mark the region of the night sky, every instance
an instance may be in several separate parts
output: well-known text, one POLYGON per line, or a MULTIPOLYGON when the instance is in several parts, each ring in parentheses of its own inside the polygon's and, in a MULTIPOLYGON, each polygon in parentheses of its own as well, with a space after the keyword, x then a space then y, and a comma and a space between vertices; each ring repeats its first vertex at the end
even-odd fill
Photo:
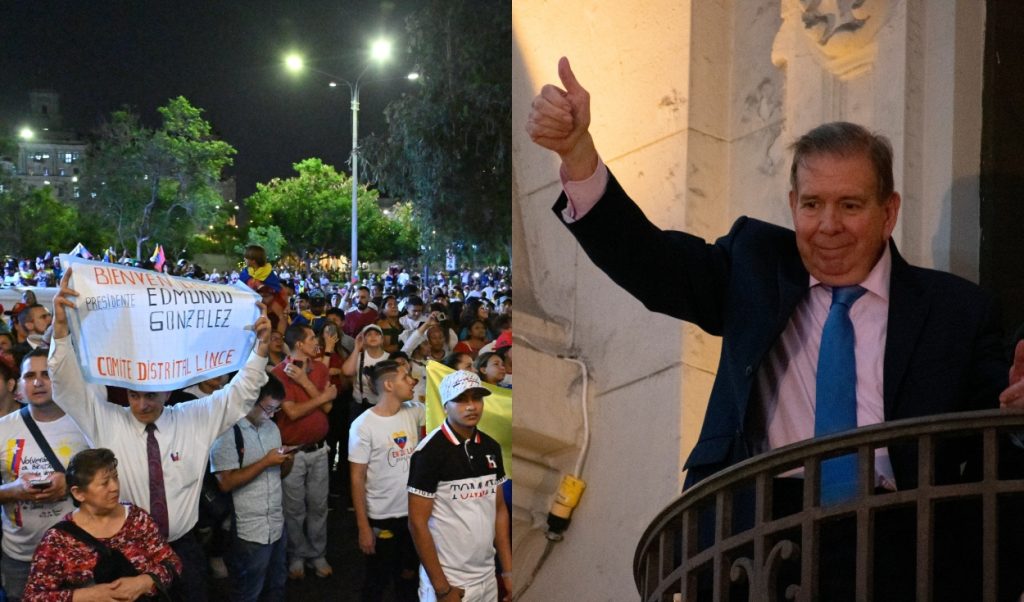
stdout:
POLYGON ((5 3, 0 11, 0 123, 16 132, 22 118, 29 114, 28 91, 44 87, 58 91, 65 129, 89 133, 115 109, 128 104, 151 126, 159 122, 155 109, 180 94, 202 110, 218 135, 238 150, 233 167, 226 173, 236 175, 239 202, 254 191, 256 182, 293 175, 291 163, 316 156, 346 172, 351 143, 351 119, 348 87, 329 88, 327 77, 309 71, 298 77, 284 71, 282 58, 289 50, 300 50, 312 66, 353 80, 367 63, 369 43, 379 34, 387 33, 394 43, 393 60, 382 68, 371 66, 362 83, 359 137, 385 129, 382 108, 415 85, 403 77, 415 68, 404 51, 405 17, 418 5, 414 0, 359 0, 317 1, 215 0, 57 1, 18 1, 5 3))

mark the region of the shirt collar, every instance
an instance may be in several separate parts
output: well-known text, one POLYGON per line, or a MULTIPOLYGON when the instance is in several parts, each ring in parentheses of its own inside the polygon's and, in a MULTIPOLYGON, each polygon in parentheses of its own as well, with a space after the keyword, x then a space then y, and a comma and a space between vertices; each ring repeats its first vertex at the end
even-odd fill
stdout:
MULTIPOLYGON (((156 427, 155 431, 158 433, 162 433, 168 425, 168 407, 165 406, 159 417, 154 423, 156 427)), ((138 431, 144 435, 146 434, 146 424, 138 420, 132 415, 132 421, 138 431)), ((130 407, 126 408, 130 414, 130 407)))
MULTIPOLYGON (((459 437, 458 433, 450 426, 447 419, 441 425, 442 432, 452 445, 460 445, 464 442, 459 437)), ((474 427, 474 430, 471 438, 475 444, 479 444, 481 441, 479 433, 474 427)))
MULTIPOLYGON (((868 291, 872 293, 885 301, 889 301, 890 280, 892 265, 892 255, 888 241, 884 248, 883 254, 873 267, 865 280, 859 284, 868 291)), ((817 279, 812 274, 809 278, 809 289, 823 284, 817 279)))

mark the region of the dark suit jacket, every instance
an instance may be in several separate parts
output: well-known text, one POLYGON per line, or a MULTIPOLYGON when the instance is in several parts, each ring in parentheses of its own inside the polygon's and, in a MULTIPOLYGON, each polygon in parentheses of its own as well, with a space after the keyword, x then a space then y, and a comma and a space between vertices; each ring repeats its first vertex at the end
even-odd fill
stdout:
MULTIPOLYGON (((757 372, 808 289, 809 275, 801 261, 792 230, 744 217, 737 220, 728 234, 712 244, 684 232, 662 231, 651 223, 610 175, 606 194, 592 210, 568 228, 597 266, 651 310, 692 322, 711 334, 724 337, 720 361, 699 440, 686 463, 688 486, 719 470, 750 457, 750 419, 757 372)), ((891 243, 892 258, 889 314, 884 357, 883 388, 885 420, 998 407, 998 395, 1008 384, 1008 365, 1002 352, 998 320, 991 298, 975 285, 951 274, 908 265, 891 243)), ((916 449, 898 445, 889 449, 898 487, 913 487, 917 480, 916 449)), ((961 452, 935 466, 941 480, 955 480, 963 458, 961 452)), ((564 193, 553 208, 559 216, 566 203, 564 193)))

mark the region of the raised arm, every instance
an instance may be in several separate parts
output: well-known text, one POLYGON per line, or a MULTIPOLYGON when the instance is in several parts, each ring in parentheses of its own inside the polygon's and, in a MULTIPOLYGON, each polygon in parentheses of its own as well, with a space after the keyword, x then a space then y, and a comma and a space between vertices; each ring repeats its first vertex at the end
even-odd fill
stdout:
POLYGON ((185 413, 191 416, 195 427, 206 430, 207 440, 212 443, 216 437, 228 429, 248 413, 257 399, 260 389, 267 381, 269 377, 266 371, 269 339, 272 327, 266 313, 266 306, 258 302, 261 314, 252 327, 257 336, 257 343, 247 362, 226 387, 214 392, 206 397, 181 405, 185 413))
POLYGON ((117 411, 113 406, 109 406, 97 393, 95 388, 86 384, 72 346, 68 323, 67 310, 75 307, 74 298, 79 294, 68 286, 73 269, 69 266, 61 278, 60 289, 53 299, 53 337, 49 353, 48 367, 53 389, 53 398, 56 404, 72 418, 86 436, 95 443, 98 438, 99 428, 101 421, 99 413, 117 411))
POLYGON ((356 376, 357 378, 362 375, 356 375, 358 368, 359 358, 360 354, 363 349, 363 336, 360 332, 355 338, 355 342, 352 353, 348 356, 342 366, 342 374, 346 376, 356 376))
POLYGON ((559 77, 564 89, 550 84, 543 86, 540 93, 534 98, 526 129, 534 143, 555 152, 560 156, 568 180, 584 180, 593 174, 598 164, 598 155, 589 131, 590 119, 590 95, 577 81, 567 58, 563 57, 559 60, 558 69, 559 77))

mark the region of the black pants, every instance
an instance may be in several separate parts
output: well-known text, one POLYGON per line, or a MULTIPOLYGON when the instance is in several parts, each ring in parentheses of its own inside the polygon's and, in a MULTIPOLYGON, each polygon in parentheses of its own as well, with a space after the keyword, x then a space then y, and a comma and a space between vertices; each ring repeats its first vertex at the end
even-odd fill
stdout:
POLYGON ((169 544, 182 561, 183 567, 182 575, 175 582, 171 590, 172 599, 184 602, 206 602, 208 598, 207 583, 207 561, 201 546, 191 530, 185 535, 169 544))
POLYGON ((417 602, 418 570, 419 560, 408 527, 408 517, 385 519, 369 519, 375 534, 375 554, 366 556, 366 573, 361 598, 362 602, 381 602, 389 583, 393 583, 395 588, 394 599, 400 602, 417 602))

